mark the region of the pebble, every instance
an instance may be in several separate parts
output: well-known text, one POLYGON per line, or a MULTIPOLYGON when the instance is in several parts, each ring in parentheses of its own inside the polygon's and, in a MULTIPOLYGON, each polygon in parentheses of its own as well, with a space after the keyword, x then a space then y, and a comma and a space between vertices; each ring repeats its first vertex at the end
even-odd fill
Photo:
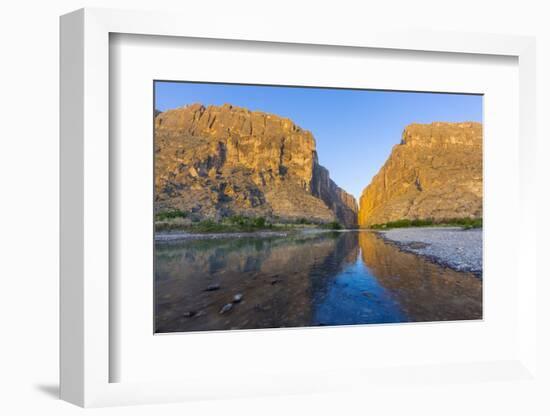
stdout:
POLYGON ((233 304, 231 303, 229 303, 225 305, 220 309, 219 313, 222 314, 229 312, 233 307, 233 304))
POLYGON ((194 311, 187 311, 183 313, 183 316, 186 317, 192 317, 196 315, 196 312, 194 311))
POLYGON ((237 303, 241 302, 241 301, 243 297, 244 296, 240 293, 236 294, 233 298, 233 302, 237 303))
POLYGON ((384 238, 398 245, 402 250, 429 257, 439 264, 449 267, 457 271, 466 272, 471 272, 481 276, 482 269, 483 235, 482 229, 463 230, 459 228, 447 227, 430 227, 428 228, 405 228, 379 232, 384 238))
POLYGON ((213 291, 218 290, 220 289, 220 285, 218 284, 210 284, 210 286, 209 284, 205 290, 208 291, 213 291))

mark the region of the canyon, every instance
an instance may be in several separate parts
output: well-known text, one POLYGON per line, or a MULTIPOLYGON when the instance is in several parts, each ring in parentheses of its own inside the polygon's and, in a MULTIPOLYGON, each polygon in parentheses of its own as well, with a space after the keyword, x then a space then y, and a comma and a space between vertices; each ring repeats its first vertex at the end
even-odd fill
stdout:
POLYGON ((331 179, 330 172, 319 164, 314 136, 287 118, 226 104, 221 106, 205 106, 198 103, 163 112, 155 111, 155 213, 178 209, 199 221, 206 220, 220 221, 229 217, 266 218, 269 222, 326 224, 337 222, 347 228, 367 228, 401 220, 432 220, 440 223, 450 218, 482 218, 482 124, 476 122, 411 124, 404 129, 401 141, 392 148, 390 156, 362 193, 359 202, 331 179))

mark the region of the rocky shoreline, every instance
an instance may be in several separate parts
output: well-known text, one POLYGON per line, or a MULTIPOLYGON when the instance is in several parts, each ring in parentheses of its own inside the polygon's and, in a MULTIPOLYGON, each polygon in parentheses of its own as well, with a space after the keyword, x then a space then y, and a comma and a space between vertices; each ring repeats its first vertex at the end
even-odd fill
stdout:
POLYGON ((155 243, 167 243, 185 240, 202 240, 215 239, 238 238, 260 238, 283 237, 287 237, 290 232, 276 231, 256 231, 252 232, 235 232, 213 233, 199 233, 179 232, 155 233, 155 243))
POLYGON ((439 265, 461 272, 468 272, 480 277, 482 276, 482 229, 465 230, 458 227, 427 227, 425 228, 402 228, 383 231, 376 231, 379 236, 387 242, 397 246, 400 250, 422 256, 439 265))
MULTIPOLYGON (((439 265, 461 272, 467 272, 482 277, 482 229, 475 229, 465 230, 459 227, 416 227, 385 230, 363 231, 367 232, 374 232, 387 243, 394 245, 402 251, 421 256, 439 265)), ((155 243, 174 243, 191 240, 211 240, 235 238, 283 238, 298 233, 304 236, 328 232, 347 232, 351 230, 306 229, 298 231, 270 231, 266 230, 249 232, 194 233, 184 231, 155 233, 155 243)))
POLYGON ((197 233, 182 231, 155 232, 155 242, 162 243, 186 240, 205 240, 216 239, 239 238, 280 238, 299 235, 304 236, 313 236, 318 234, 327 233, 358 231, 354 229, 338 229, 338 230, 323 228, 294 228, 296 229, 280 230, 282 231, 264 230, 250 231, 246 232, 242 231, 197 233))

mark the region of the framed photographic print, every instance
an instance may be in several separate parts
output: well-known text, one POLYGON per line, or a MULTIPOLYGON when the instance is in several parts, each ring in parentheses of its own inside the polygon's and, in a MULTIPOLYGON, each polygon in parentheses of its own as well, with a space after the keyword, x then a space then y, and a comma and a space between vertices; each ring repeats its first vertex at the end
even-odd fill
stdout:
POLYGON ((482 319, 482 95, 476 95, 209 83, 155 81, 155 151, 155 333, 219 330, 482 319))
POLYGON ((534 166, 534 41, 530 38, 473 34, 386 32, 374 29, 358 33, 344 31, 327 39, 321 27, 304 34, 297 28, 281 31, 273 25, 252 26, 246 36, 234 33, 227 22, 209 26, 171 14, 84 9, 61 18, 61 397, 84 407, 272 394, 319 392, 396 383, 469 382, 531 379, 535 369, 536 323, 533 218, 522 213, 534 208, 528 179, 534 166), (521 218, 520 228, 502 227, 508 217, 521 218))

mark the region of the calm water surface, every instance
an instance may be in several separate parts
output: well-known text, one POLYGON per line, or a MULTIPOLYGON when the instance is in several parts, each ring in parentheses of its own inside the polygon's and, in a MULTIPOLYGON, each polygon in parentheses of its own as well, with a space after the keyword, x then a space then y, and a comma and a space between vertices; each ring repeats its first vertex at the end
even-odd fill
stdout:
POLYGON ((482 315, 482 281, 472 274, 455 272, 409 253, 405 253, 368 231, 330 232, 281 238, 252 238, 217 240, 199 240, 168 244, 156 244, 155 294, 156 332, 170 332, 333 325, 481 319, 482 315), (231 303, 236 294, 242 294, 242 301, 232 304, 230 311, 219 313, 225 304, 231 303), (206 291, 210 285, 219 286, 218 290, 206 291))

